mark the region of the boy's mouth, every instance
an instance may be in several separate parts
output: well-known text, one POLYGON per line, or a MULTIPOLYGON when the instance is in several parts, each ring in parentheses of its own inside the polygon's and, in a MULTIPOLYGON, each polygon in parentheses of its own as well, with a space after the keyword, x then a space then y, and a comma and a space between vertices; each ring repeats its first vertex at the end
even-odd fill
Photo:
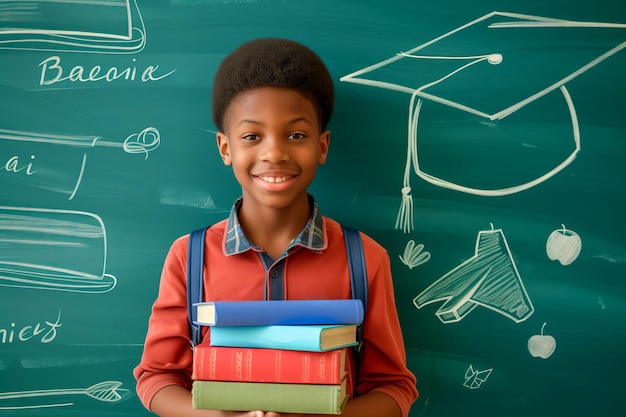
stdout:
POLYGON ((281 183, 286 181, 293 177, 289 176, 280 176, 276 177, 266 176, 258 176, 260 177, 257 177, 266 182, 273 183, 281 183))

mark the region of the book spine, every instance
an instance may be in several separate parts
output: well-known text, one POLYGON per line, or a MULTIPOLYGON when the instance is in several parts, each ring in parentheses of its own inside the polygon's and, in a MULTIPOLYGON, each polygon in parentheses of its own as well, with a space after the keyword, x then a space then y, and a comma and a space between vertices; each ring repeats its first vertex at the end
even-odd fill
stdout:
MULTIPOLYGON (((301 326, 291 326, 274 325, 270 326, 233 326, 215 327, 211 328, 210 337, 210 346, 217 346, 239 347, 258 348, 267 348, 291 350, 313 351, 318 352, 322 351, 321 342, 321 335, 322 327, 313 325, 301 326)), ((337 349, 344 346, 336 346, 337 349)))
POLYGON ((210 346, 220 346, 241 347, 270 349, 303 350, 311 352, 321 352, 356 345, 356 339, 351 339, 342 344, 337 344, 322 346, 322 333, 333 328, 346 326, 354 329, 355 325, 334 324, 336 325, 326 325, 284 326, 280 325, 270 326, 228 326, 211 328, 210 341, 210 346))
POLYGON ((289 384, 256 383, 212 381, 194 381, 192 388, 192 403, 194 408, 199 409, 236 410, 259 410, 289 413, 318 414, 340 414, 346 402, 345 390, 339 385, 289 384))
POLYGON ((360 324, 363 320, 363 306, 361 300, 351 299, 338 299, 336 300, 282 300, 260 301, 221 301, 199 303, 195 305, 198 312, 197 324, 209 326, 249 326, 282 325, 333 324, 360 324))
POLYGON ((339 384, 345 375, 345 350, 341 349, 324 352, 314 352, 271 349, 262 349, 200 345, 195 347, 194 352, 192 379, 197 380, 207 380, 253 382, 293 383, 314 384, 339 384))

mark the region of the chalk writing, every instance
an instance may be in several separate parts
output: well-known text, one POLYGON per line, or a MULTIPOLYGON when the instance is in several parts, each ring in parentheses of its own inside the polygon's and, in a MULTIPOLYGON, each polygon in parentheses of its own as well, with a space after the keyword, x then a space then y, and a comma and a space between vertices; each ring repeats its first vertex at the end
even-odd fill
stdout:
POLYGON ((29 176, 35 173, 33 167, 33 163, 35 159, 35 155, 30 155, 30 161, 27 163, 20 161, 20 157, 18 155, 14 155, 9 158, 4 165, 0 166, 0 171, 4 171, 10 173, 19 173, 21 172, 29 176))
MULTIPOLYGON (((114 66, 105 70, 102 66, 96 65, 88 69, 79 65, 72 67, 69 71, 65 71, 61 64, 61 58, 58 56, 51 56, 40 62, 38 66, 42 68, 39 83, 41 85, 51 85, 65 81, 82 83, 103 81, 110 82, 121 79, 130 81, 141 80, 142 82, 157 81, 164 79, 176 71, 175 69, 165 73, 158 73, 159 65, 149 65, 143 70, 139 76, 137 67, 133 65, 121 69, 114 66)), ((133 58, 133 63, 137 60, 133 58)))
POLYGON ((60 310, 57 317, 54 322, 48 321, 44 321, 44 323, 38 322, 34 324, 24 325, 18 325, 14 322, 11 322, 6 328, 0 328, 0 344, 4 345, 17 343, 26 342, 32 339, 39 340, 40 343, 46 344, 51 342, 57 337, 57 328, 61 326, 61 312, 60 310))
MULTIPOLYGON (((89 136, 63 135, 4 129, 0 128, 0 140, 7 140, 25 143, 62 145, 74 148, 92 148, 96 147, 119 148, 129 154, 143 154, 146 160, 150 153, 158 148, 160 144, 160 134, 157 128, 147 127, 137 133, 133 133, 127 136, 122 143, 118 142, 108 141, 100 136, 89 136)), ((0 168, 0 172, 5 171, 11 173, 21 173, 29 175, 35 174, 34 164, 36 156, 32 154, 28 163, 21 156, 15 155, 10 157, 0 168)), ((69 200, 73 199, 77 193, 86 169, 87 161, 87 153, 83 153, 76 167, 76 176, 74 181, 68 180, 68 185, 72 185, 71 189, 62 186, 46 187, 58 192, 66 192, 69 196, 69 200)), ((47 171, 44 165, 42 172, 47 171)))

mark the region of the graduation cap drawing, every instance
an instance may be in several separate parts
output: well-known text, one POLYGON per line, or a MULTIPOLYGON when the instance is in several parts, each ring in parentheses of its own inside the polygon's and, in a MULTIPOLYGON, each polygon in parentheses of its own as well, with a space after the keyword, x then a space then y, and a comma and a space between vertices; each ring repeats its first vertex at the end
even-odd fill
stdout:
POLYGON ((470 194, 485 196, 502 196, 527 190, 547 180, 561 171, 573 161, 581 148, 577 112, 566 84, 626 48, 626 24, 576 21, 494 11, 414 48, 405 52, 397 53, 385 60, 342 77, 341 81, 408 93, 410 97, 409 106, 407 155, 402 190, 402 200, 395 227, 408 233, 413 230, 413 206, 410 183, 411 168, 421 178, 434 185, 470 194), (565 101, 570 115, 573 135, 571 151, 566 158, 547 171, 528 181, 503 188, 492 189, 469 186, 432 175, 421 168, 417 148, 417 130, 420 111, 424 101, 435 102, 489 121, 501 120, 552 92, 560 93, 565 101), (463 94, 468 85, 477 85, 471 94, 463 94), (591 30, 595 36, 589 37, 591 30))
POLYGON ((55 51, 107 54, 136 53, 142 50, 146 44, 145 27, 142 16, 135 0, 109 0, 105 1, 91 0, 74 1, 60 0, 0 0, 0 49, 55 51))

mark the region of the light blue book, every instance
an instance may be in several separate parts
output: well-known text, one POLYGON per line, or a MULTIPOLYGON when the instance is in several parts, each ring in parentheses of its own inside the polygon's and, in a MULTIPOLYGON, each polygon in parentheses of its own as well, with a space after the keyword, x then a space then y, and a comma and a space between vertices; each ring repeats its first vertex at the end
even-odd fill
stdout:
POLYGON ((210 334, 210 346, 216 346, 263 348, 309 351, 324 351, 357 345, 356 325, 286 325, 252 326, 235 326, 211 327, 210 334))

